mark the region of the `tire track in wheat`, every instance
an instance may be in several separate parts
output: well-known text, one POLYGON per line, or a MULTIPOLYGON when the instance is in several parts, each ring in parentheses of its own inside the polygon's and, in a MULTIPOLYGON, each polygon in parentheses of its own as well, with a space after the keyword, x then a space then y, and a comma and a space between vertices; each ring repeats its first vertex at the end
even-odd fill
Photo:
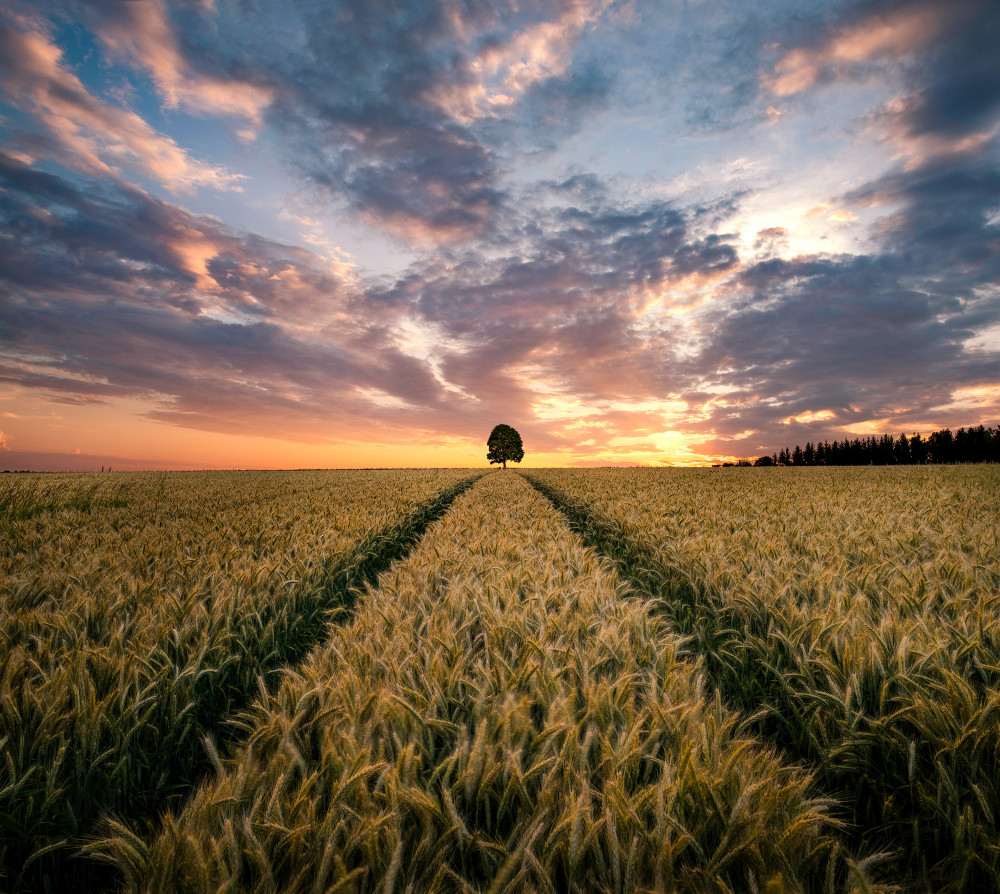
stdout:
POLYGON ((280 588, 252 568, 243 583, 210 579, 200 586, 179 560, 184 590, 172 600, 162 599, 164 630, 176 623, 173 638, 158 636, 139 624, 133 637, 122 634, 130 606, 110 601, 107 608, 81 598, 79 624, 55 628, 45 609, 9 615, 15 621, 4 630, 5 648, 0 657, 0 720, 8 761, 0 771, 0 891, 107 889, 115 882, 103 865, 80 855, 80 846, 104 811, 132 820, 153 816, 191 790, 213 768, 211 753, 202 745, 207 737, 223 754, 235 747, 242 730, 233 721, 274 673, 295 666, 328 632, 331 619, 343 624, 350 617, 357 593, 413 548, 428 527, 480 476, 472 475, 453 483, 393 521, 323 560, 308 559, 308 573, 280 588), (237 591, 253 595, 255 585, 262 596, 255 606, 237 591), (34 628, 62 635, 46 643, 34 628), (32 688, 24 683, 35 675, 42 681, 32 688))
POLYGON ((740 476, 658 477, 649 470, 586 478, 563 469, 527 474, 535 486, 557 505, 584 540, 610 559, 686 640, 688 653, 703 660, 711 684, 767 739, 816 770, 820 786, 846 806, 851 848, 888 855, 879 873, 905 882, 907 890, 949 891, 1000 890, 1000 851, 996 849, 1000 746, 1000 653, 996 617, 998 568, 987 541, 968 539, 969 518, 987 519, 996 503, 995 469, 865 476, 863 471, 815 472, 809 490, 787 492, 790 478, 740 476), (669 515, 671 504, 688 519, 691 529, 669 515), (784 501, 779 510, 759 494, 784 501))
POLYGON ((515 473, 497 472, 486 476, 455 502, 406 558, 393 565, 359 604, 354 616, 245 716, 246 741, 177 813, 168 815, 152 838, 115 823, 93 850, 118 866, 130 891, 501 890, 696 891, 776 885, 817 891, 846 871, 828 801, 816 798, 807 775, 743 732, 738 719, 706 691, 697 669, 680 657, 681 643, 642 599, 624 599, 629 589, 609 564, 581 543, 558 512, 515 473))

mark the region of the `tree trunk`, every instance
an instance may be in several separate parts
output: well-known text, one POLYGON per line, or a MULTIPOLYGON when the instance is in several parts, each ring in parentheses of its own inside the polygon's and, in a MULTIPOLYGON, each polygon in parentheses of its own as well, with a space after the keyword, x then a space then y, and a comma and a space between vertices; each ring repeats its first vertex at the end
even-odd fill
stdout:
POLYGON ((502 460, 503 464, 503 469, 506 469, 506 459, 502 460))

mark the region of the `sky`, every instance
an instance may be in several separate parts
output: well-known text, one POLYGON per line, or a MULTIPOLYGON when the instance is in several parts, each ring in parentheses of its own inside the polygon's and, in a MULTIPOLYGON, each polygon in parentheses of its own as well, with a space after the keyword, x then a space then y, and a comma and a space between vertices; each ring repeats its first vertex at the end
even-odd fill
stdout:
POLYGON ((993 0, 915 2, 808 0, 90 0, 0 0, 0 468, 72 469, 486 466, 486 436, 500 422, 522 433, 526 466, 695 465, 755 456, 807 441, 1000 423, 1000 5, 993 0))

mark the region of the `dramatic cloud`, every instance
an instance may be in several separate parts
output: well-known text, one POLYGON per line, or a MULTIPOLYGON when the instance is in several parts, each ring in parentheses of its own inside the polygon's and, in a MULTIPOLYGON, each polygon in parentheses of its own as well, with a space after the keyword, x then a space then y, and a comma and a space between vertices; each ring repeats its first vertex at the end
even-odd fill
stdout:
POLYGON ((381 7, 364 2, 345 2, 332 15, 327 6, 301 3, 283 21, 280 41, 262 40, 260 34, 247 35, 231 66, 241 71, 256 62, 255 76, 266 78, 278 100, 270 109, 271 122, 293 148, 294 165, 305 182, 335 201, 344 202, 358 217, 406 242, 422 245, 456 243, 487 234, 505 199, 499 181, 511 131, 526 116, 545 117, 544 106, 563 102, 563 95, 581 78, 593 84, 591 73, 572 70, 573 45, 583 31, 598 20, 608 1, 562 0, 556 3, 518 4, 398 3, 389 17, 381 7), (544 90, 556 82, 560 88, 547 100, 544 90))
MULTIPOLYGON (((168 106, 174 108, 182 106, 198 112, 241 116, 258 125, 264 110, 273 100, 273 92, 268 87, 239 78, 237 71, 212 72, 204 66, 206 55, 182 51, 180 38, 174 28, 163 0, 103 0, 99 3, 77 3, 76 11, 91 21, 101 42, 110 53, 148 71, 168 106)), ((185 10, 196 24, 211 30, 213 25, 207 13, 212 13, 213 3, 192 3, 185 10)))
POLYGON ((62 52, 44 32, 34 29, 31 22, 22 20, 14 27, 0 17, 0 84, 12 104, 36 117, 47 129, 49 140, 37 149, 49 154, 67 166, 92 174, 119 174, 121 168, 130 168, 163 184, 173 192, 187 192, 198 186, 232 188, 242 178, 222 168, 196 161, 173 140, 155 130, 138 115, 93 96, 62 62, 62 52))
POLYGON ((593 4, 579 3, 554 6, 554 19, 531 22, 503 37, 489 32, 470 37, 470 24, 455 16, 456 32, 464 37, 465 46, 474 48, 471 53, 463 54, 446 74, 424 92, 424 98, 456 120, 466 123, 485 117, 505 117, 505 112, 530 89, 553 78, 562 78, 572 63, 574 46, 584 27, 595 21, 610 4, 610 0, 593 4))
POLYGON ((1000 68, 995 61, 1000 29, 996 5, 988 0, 958 0, 949 4, 915 2, 877 5, 865 4, 847 11, 841 24, 822 30, 812 42, 783 51, 772 70, 762 77, 762 85, 777 97, 791 96, 834 80, 864 80, 880 76, 898 79, 899 93, 869 114, 868 126, 892 143, 911 168, 940 155, 966 154, 982 149, 997 129, 997 111, 1000 106, 1000 68))
MULTIPOLYGON (((726 441, 746 432, 766 433, 771 444, 785 425, 789 442, 830 435, 869 422, 882 431, 927 427, 928 420, 944 418, 951 425, 959 412, 950 409, 961 393, 976 390, 984 398, 978 411, 987 419, 1000 412, 1000 354, 994 341, 969 350, 978 333, 996 330, 1000 317, 1000 173, 987 156, 956 164, 953 160, 886 175, 846 195, 853 204, 894 207, 878 221, 880 251, 874 255, 776 259, 746 267, 731 286, 739 300, 714 316, 715 335, 692 366, 715 391, 725 394, 725 408, 713 411, 716 434, 726 441)), ((761 437, 743 437, 748 450, 761 437)))
POLYGON ((925 47, 942 29, 947 17, 944 9, 939 4, 921 3, 886 9, 868 8, 858 17, 824 35, 817 45, 796 47, 782 54, 770 74, 763 78, 764 87, 780 97, 802 92, 820 82, 835 78, 858 77, 865 66, 872 63, 902 59, 925 47))
POLYGON ((61 178, 37 172, 11 158, 0 156, 0 212, 6 231, 17 236, 0 243, 0 263, 9 272, 0 301, 1 380, 46 391, 75 402, 139 395, 155 402, 154 417, 212 430, 238 430, 266 413, 274 435, 318 437, 325 419, 355 415, 363 405, 359 392, 367 388, 410 407, 434 407, 441 388, 421 364, 398 351, 380 325, 359 323, 346 311, 354 285, 326 261, 306 251, 234 231, 125 187, 83 193, 61 178))
MULTIPOLYGON (((997 421, 1000 406, 1000 13, 995 3, 852 2, 680 5, 612 1, 363 3, 107 0, 101 3, 12 4, 0 25, 3 150, 0 154, 0 388, 84 413, 136 402, 143 418, 187 431, 259 435, 303 444, 475 444, 498 420, 516 425, 535 454, 572 462, 692 462, 764 452, 809 439, 997 421), (356 259, 375 257, 378 276, 356 259)), ((17 449, 35 428, 11 414, 0 441, 17 449)))

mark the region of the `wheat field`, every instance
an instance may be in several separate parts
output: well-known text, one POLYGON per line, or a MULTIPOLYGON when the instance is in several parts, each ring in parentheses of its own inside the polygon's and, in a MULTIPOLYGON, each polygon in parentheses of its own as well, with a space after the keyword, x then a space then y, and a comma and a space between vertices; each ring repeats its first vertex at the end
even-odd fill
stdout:
POLYGON ((7 478, 0 493, 0 734, 4 754, 0 782, 0 884, 16 888, 31 880, 59 888, 79 884, 78 863, 66 858, 105 813, 137 817, 154 814, 183 794, 210 763, 202 742, 254 698, 264 678, 300 658, 350 600, 350 592, 380 555, 402 546, 469 476, 469 472, 413 472, 261 473, 205 473, 7 478))
POLYGON ((655 469, 131 474, 5 477, 0 483, 0 744, 0 889, 160 892, 499 891, 1000 891, 1000 697, 1000 549, 1000 469, 977 468, 663 470, 655 469))
POLYGON ((711 684, 732 706, 758 714, 757 731, 793 759, 815 769, 823 790, 838 800, 854 843, 891 853, 891 872, 919 890, 998 890, 1000 883, 1000 470, 996 466, 934 468, 786 469, 656 474, 655 470, 544 471, 530 477, 571 516, 582 535, 612 558, 640 591, 652 595, 675 631, 688 637, 686 652, 702 661, 711 684))

